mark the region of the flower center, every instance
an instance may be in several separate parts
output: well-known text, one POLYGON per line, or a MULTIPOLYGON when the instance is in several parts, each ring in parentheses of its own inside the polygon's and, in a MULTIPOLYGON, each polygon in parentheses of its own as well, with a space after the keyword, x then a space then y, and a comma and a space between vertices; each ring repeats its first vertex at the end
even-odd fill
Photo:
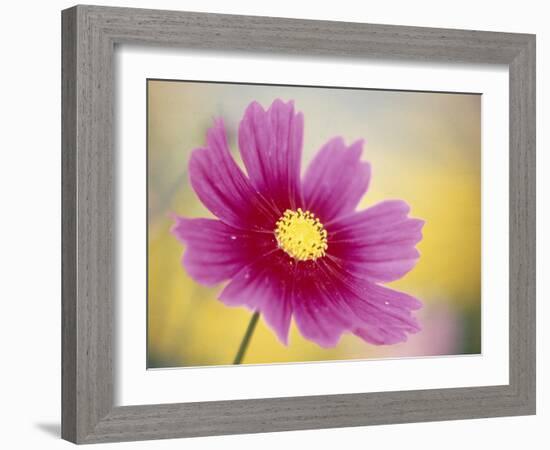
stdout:
POLYGON ((319 220, 309 211, 303 211, 300 207, 295 211, 287 209, 281 218, 277 221, 275 231, 274 231, 279 247, 292 257, 299 261, 314 260, 323 256, 328 248, 327 239, 327 232, 319 220))

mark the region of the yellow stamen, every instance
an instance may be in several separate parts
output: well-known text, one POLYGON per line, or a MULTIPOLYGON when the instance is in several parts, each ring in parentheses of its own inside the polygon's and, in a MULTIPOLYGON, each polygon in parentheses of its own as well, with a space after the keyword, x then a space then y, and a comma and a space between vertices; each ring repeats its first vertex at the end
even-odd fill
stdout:
POLYGON ((275 231, 274 231, 279 247, 296 260, 301 261, 314 260, 324 256, 328 247, 327 240, 327 232, 319 220, 313 213, 299 208, 295 211, 287 209, 281 218, 277 221, 275 231))

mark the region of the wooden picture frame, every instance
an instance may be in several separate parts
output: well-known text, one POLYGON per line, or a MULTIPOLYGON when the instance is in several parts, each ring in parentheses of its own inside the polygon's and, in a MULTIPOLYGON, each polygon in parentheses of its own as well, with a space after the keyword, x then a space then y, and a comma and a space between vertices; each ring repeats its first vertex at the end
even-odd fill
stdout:
POLYGON ((535 35, 349 23, 89 6, 76 6, 62 12, 62 215, 62 438, 77 443, 88 443, 341 427, 410 422, 535 414, 535 35), (115 267, 114 240, 115 183, 113 165, 115 158, 113 127, 113 56, 115 45, 125 43, 201 49, 252 51, 273 54, 299 54, 362 58, 381 58, 508 65, 509 72, 510 213, 509 384, 496 386, 225 401, 127 406, 114 406, 113 340, 115 267))

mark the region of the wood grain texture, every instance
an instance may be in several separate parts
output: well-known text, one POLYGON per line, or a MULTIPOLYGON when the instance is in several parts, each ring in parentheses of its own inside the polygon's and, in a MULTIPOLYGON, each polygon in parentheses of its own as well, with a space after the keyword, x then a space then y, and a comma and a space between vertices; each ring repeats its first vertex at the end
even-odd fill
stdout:
POLYGON ((77 6, 62 12, 62 98, 63 244, 62 319, 63 389, 62 437, 73 442, 85 443, 322 428, 528 414, 535 413, 535 39, 534 35, 380 25, 86 6, 77 6), (231 401, 113 407, 113 319, 115 312, 116 255, 113 250, 116 203, 114 168, 116 161, 113 119, 113 55, 115 44, 138 44, 285 55, 322 55, 332 58, 376 58, 508 65, 510 78, 510 384, 502 386, 231 401))
POLYGON ((76 440, 76 424, 74 420, 76 416, 76 357, 77 353, 76 314, 77 303, 76 278, 77 257, 76 252, 76 106, 77 99, 76 90, 76 10, 72 9, 62 15, 62 33, 63 37, 62 48, 62 368, 62 436, 72 441, 76 440))

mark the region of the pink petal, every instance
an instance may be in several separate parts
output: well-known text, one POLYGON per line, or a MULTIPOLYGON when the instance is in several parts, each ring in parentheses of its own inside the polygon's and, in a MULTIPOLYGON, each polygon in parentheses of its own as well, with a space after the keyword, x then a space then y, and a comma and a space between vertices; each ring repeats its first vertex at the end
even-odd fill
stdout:
POLYGON ((420 331, 420 326, 411 312, 421 307, 421 303, 415 298, 407 294, 378 285, 357 277, 328 262, 326 266, 332 269, 333 275, 338 282, 336 284, 341 296, 345 301, 354 319, 354 324, 349 330, 366 340, 376 345, 391 344, 408 340, 406 335, 420 331))
POLYGON ((366 341, 375 345, 389 345, 407 341, 407 336, 405 332, 401 330, 397 329, 389 328, 380 328, 373 327, 371 328, 359 329, 354 331, 354 334, 366 341))
POLYGON ((319 151, 314 159, 310 164, 303 179, 303 191, 305 208, 313 212, 324 223, 329 221, 340 215, 351 213, 356 207, 368 188, 371 173, 370 164, 360 161, 363 144, 362 139, 347 147, 341 137, 336 137, 327 142, 319 151))
POLYGON ((300 170, 303 135, 303 114, 295 113, 293 102, 285 103, 276 99, 266 112, 257 102, 252 102, 248 107, 240 124, 238 140, 242 157, 252 184, 264 197, 272 201, 281 214, 288 208, 296 209, 301 202, 300 183, 300 170))
POLYGON ((304 337, 316 343, 321 347, 328 348, 333 347, 337 345, 343 332, 345 329, 341 327, 333 325, 330 320, 330 316, 308 302, 313 297, 309 297, 302 296, 294 307, 294 318, 297 326, 304 337))
POLYGON ((414 246, 422 239, 422 229, 424 221, 407 217, 409 206, 403 201, 385 201, 365 210, 334 221, 327 226, 328 236, 328 254, 348 270, 372 281, 385 282, 393 281, 402 277, 414 267, 419 257, 419 253, 414 246))
POLYGON ((176 216, 171 232, 186 246, 182 260, 182 264, 191 277, 198 282, 207 285, 213 285, 231 278, 260 255, 268 252, 274 248, 274 242, 270 239, 266 239, 263 234, 240 230, 225 224, 219 220, 207 219, 189 219, 176 216))
POLYGON ((230 153, 222 120, 217 120, 207 134, 207 148, 194 149, 189 164, 190 181, 201 202, 215 215, 224 222, 237 228, 272 229, 274 222, 279 216, 256 192, 247 178, 235 162, 230 153))
POLYGON ((323 270, 323 265, 316 262, 300 263, 295 282, 294 294, 292 298, 295 322, 303 336, 323 347, 332 347, 337 344, 343 332, 352 329, 357 318, 344 299, 338 281, 323 270))
POLYGON ((281 341, 286 344, 292 314, 298 328, 303 336, 323 347, 335 347, 343 333, 351 332, 374 344, 379 345, 405 341, 409 333, 417 333, 420 328, 411 311, 421 306, 420 302, 412 296, 380 286, 350 274, 333 261, 327 260, 310 261, 297 263, 286 256, 282 251, 274 250, 239 271, 221 293, 220 300, 228 306, 245 306, 254 311, 259 311, 281 341))
POLYGON ((219 299, 228 306, 245 306, 254 311, 260 311, 261 315, 283 344, 287 345, 292 308, 291 300, 293 285, 293 274, 287 258, 281 251, 277 250, 268 255, 258 259, 253 263, 239 271, 221 293, 219 299))
POLYGON ((420 302, 412 296, 380 286, 350 274, 332 261, 323 259, 315 262, 300 263, 295 275, 292 302, 295 322, 303 336, 323 347, 335 346, 344 332, 352 332, 374 344, 378 345, 404 341, 410 333, 416 333, 421 329, 411 312, 421 306, 420 302))

